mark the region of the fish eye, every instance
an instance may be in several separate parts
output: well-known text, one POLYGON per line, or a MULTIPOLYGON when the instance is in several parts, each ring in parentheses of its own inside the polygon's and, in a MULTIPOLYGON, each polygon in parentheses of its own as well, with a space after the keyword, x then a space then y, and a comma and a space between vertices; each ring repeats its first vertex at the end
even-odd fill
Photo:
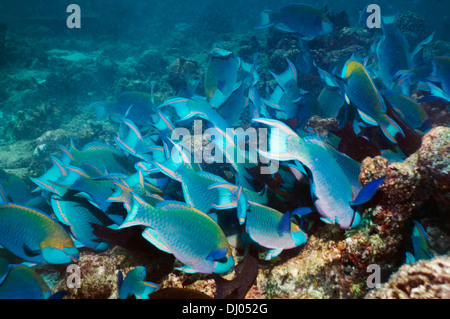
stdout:
POLYGON ((217 260, 216 261, 216 262, 221 263, 223 264, 227 262, 229 255, 228 253, 227 255, 217 260))

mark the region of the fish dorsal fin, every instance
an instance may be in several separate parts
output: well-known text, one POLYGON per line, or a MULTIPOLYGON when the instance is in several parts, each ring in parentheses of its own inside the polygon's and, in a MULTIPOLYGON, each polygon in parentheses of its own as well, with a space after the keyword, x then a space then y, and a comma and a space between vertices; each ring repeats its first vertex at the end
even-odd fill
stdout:
POLYGON ((62 208, 60 198, 59 198, 55 195, 54 194, 51 198, 51 202, 53 209, 53 210, 59 221, 68 226, 70 226, 69 220, 68 219, 64 212, 64 209, 62 208))
POLYGON ((191 210, 194 209, 193 207, 183 202, 181 202, 173 200, 165 200, 160 202, 155 205, 155 208, 163 210, 176 209, 187 209, 191 210))

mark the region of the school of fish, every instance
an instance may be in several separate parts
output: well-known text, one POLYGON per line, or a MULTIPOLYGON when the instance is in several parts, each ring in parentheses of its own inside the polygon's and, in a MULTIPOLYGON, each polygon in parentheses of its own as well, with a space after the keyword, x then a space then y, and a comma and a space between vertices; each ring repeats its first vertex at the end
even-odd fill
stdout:
MULTIPOLYGON (((114 146, 94 141, 81 147, 72 141, 68 147, 60 145, 60 156, 51 156, 52 166, 42 175, 30 179, 37 187, 30 192, 19 177, 3 172, 0 176, 0 298, 52 298, 48 287, 31 266, 42 263, 59 264, 76 263, 83 248, 102 252, 113 246, 109 241, 94 234, 92 223, 117 230, 133 227, 140 227, 144 239, 159 249, 172 255, 184 265, 176 269, 189 273, 225 274, 237 266, 231 250, 253 244, 266 253, 266 259, 276 258, 282 251, 302 246, 308 239, 308 231, 314 223, 328 223, 344 229, 357 228, 362 219, 358 207, 372 199, 383 179, 375 180, 362 187, 359 180, 361 158, 373 155, 372 149, 389 159, 403 160, 411 153, 410 136, 423 135, 429 128, 426 113, 420 103, 410 96, 413 89, 427 92, 427 98, 450 102, 450 56, 423 57, 423 49, 434 40, 432 34, 411 51, 406 40, 396 26, 398 15, 381 17, 382 33, 374 52, 357 52, 331 71, 321 69, 311 57, 307 41, 333 32, 333 25, 324 12, 305 4, 289 4, 276 11, 266 10, 261 13, 261 24, 254 29, 273 28, 298 35, 300 54, 296 61, 286 60, 286 71, 280 74, 270 71, 275 84, 272 89, 260 79, 257 56, 252 62, 244 61, 232 52, 219 46, 212 49, 201 88, 194 85, 158 106, 154 101, 155 81, 150 92, 123 92, 113 100, 92 103, 87 111, 94 111, 98 120, 111 120, 119 124, 114 146), (342 131, 320 136, 306 125, 313 115, 336 118, 342 131), (322 79, 323 89, 318 97, 302 89, 298 74, 314 73, 322 79), (345 143, 354 143, 354 148, 363 145, 357 155, 346 152, 345 143), (303 190, 301 197, 292 196, 299 187, 303 190)), ((119 279, 120 297, 148 298, 159 286, 146 280, 145 267, 139 267, 119 279)), ((423 228, 416 222, 413 236, 421 242, 417 256, 407 255, 408 263, 428 256, 423 228)))

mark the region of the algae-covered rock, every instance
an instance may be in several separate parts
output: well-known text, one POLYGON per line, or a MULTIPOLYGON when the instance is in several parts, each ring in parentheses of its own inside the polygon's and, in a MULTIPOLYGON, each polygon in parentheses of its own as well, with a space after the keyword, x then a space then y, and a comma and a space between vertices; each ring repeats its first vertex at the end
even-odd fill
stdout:
POLYGON ((117 246, 105 252, 98 253, 83 251, 80 255, 77 265, 80 271, 80 286, 71 288, 67 283, 74 283, 74 280, 70 277, 74 272, 67 272, 62 280, 59 281, 53 288, 53 292, 63 290, 67 291, 66 299, 118 299, 118 271, 123 272, 124 276, 131 270, 137 266, 141 265, 146 267, 148 280, 155 281, 160 280, 162 276, 166 274, 166 270, 170 268, 164 260, 164 256, 156 258, 148 254, 133 252, 117 246))

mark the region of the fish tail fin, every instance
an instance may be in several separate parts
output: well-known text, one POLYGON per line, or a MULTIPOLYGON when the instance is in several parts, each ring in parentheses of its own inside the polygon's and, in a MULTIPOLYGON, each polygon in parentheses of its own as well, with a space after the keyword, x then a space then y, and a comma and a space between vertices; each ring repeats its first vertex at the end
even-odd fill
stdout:
POLYGON ((133 200, 129 211, 128 212, 127 216, 123 222, 118 228, 120 229, 138 225, 143 225, 148 227, 152 227, 151 217, 152 213, 156 213, 156 209, 147 203, 140 197, 136 194, 132 193, 133 200))
POLYGON ((165 162, 161 163, 155 161, 151 161, 157 169, 167 176, 173 179, 180 181, 181 176, 177 172, 180 167, 184 164, 183 160, 178 157, 174 156, 169 157, 165 162))
POLYGON ((160 104, 159 109, 169 106, 173 107, 178 117, 182 119, 186 119, 196 114, 192 114, 192 112, 188 102, 191 100, 184 98, 175 98, 167 101, 161 105, 160 104))
POLYGON ((175 128, 173 124, 170 120, 168 116, 163 113, 159 110, 157 110, 157 115, 155 115, 154 120, 153 127, 154 127, 160 132, 169 132, 167 131, 173 132, 175 128))
POLYGON ((261 12, 260 17, 261 17, 261 21, 260 25, 255 27, 255 29, 265 29, 275 24, 271 22, 271 14, 274 12, 271 10, 265 10, 261 12))
POLYGON ((106 103, 105 101, 99 101, 91 104, 86 108, 89 109, 93 109, 96 115, 96 119, 99 120, 103 120, 107 118, 108 116, 107 112, 105 107, 106 103))
POLYGON ((227 209, 236 207, 237 201, 236 195, 236 191, 237 187, 231 184, 225 183, 215 183, 208 187, 208 189, 216 189, 219 193, 219 197, 218 202, 217 204, 213 203, 211 205, 216 209, 227 209))
POLYGON ((398 124, 389 117, 387 117, 387 123, 380 123, 380 127, 386 137, 393 143, 397 143, 395 137, 397 134, 401 134, 404 138, 406 136, 405 135, 403 131, 398 124))
POLYGON ((431 95, 445 100, 450 101, 450 94, 442 90, 442 89, 431 83, 426 83, 427 87, 430 89, 431 95))
POLYGON ((74 142, 72 137, 70 137, 70 142, 69 151, 72 155, 72 158, 76 153, 80 152, 77 147, 76 148, 75 142, 74 142))
MULTIPOLYGON (((258 151, 261 155, 267 158, 277 160, 287 160, 296 159, 296 158, 289 146, 289 142, 291 138, 299 136, 295 132, 282 122, 276 120, 257 118, 252 121, 265 124, 270 127, 268 136, 267 145, 262 145, 265 143, 260 143, 258 151), (268 146, 270 152, 268 152, 260 147, 268 146)), ((299 138, 299 145, 300 147, 303 143, 302 139, 299 138)))
POLYGON ((381 16, 381 23, 382 29, 385 34, 388 33, 394 32, 397 26, 397 24, 399 16, 399 12, 397 10, 396 14, 389 16, 381 16))
POLYGON ((130 188, 123 184, 118 182, 113 181, 113 182, 116 186, 114 193, 106 200, 116 202, 122 202, 129 205, 130 203, 130 199, 127 195, 133 191, 130 188))

